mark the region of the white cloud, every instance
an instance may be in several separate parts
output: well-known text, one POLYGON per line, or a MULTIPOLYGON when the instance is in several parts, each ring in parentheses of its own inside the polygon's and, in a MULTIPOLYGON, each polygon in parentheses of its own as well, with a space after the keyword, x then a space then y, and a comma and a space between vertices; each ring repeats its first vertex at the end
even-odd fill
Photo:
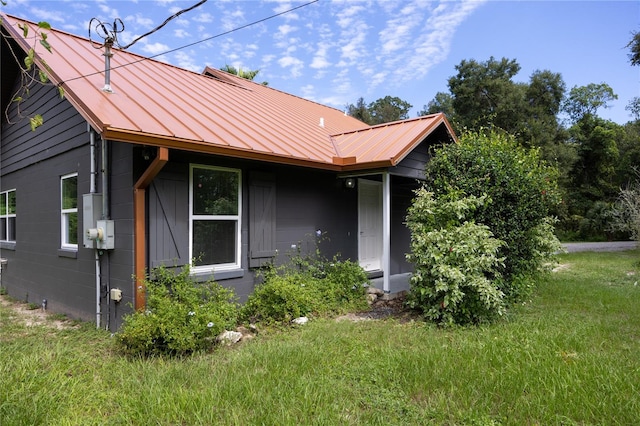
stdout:
POLYGON ((194 22, 205 23, 209 23, 213 22, 213 16, 209 13, 204 12, 206 13, 201 13, 192 18, 194 22))
POLYGON ((290 68, 291 76, 296 77, 300 77, 302 74, 302 68, 304 67, 304 63, 300 59, 290 56, 284 56, 278 60, 278 64, 283 68, 290 68))
POLYGON ((153 28, 154 26, 153 20, 149 18, 144 17, 140 14, 137 14, 133 16, 132 15, 128 16, 125 18, 125 22, 132 23, 135 25, 138 25, 147 28, 153 28))
POLYGON ((297 30, 297 27, 296 27, 286 24, 278 26, 278 33, 276 33, 276 37, 284 37, 290 33, 297 30))
POLYGON ((143 47, 140 49, 143 51, 153 56, 153 55, 157 55, 165 52, 171 49, 168 45, 161 43, 157 42, 155 43, 144 43, 143 47))
POLYGON ((185 38, 190 36, 190 35, 186 30, 182 29, 175 29, 174 32, 174 36, 177 38, 185 38))
POLYGON ((177 65, 183 68, 196 72, 201 72, 205 67, 196 62, 195 57, 196 56, 194 52, 189 52, 177 51, 174 56, 177 61, 177 65))
POLYGON ((222 29, 225 31, 230 31, 237 28, 241 26, 245 23, 244 12, 239 8, 233 10, 224 10, 222 19, 221 17, 222 29))
POLYGON ((320 42, 318 44, 318 48, 315 53, 313 60, 309 66, 315 69, 321 69, 328 68, 331 64, 327 57, 329 48, 330 46, 326 43, 320 42))
POLYGON ((62 23, 65 22, 64 15, 60 12, 54 12, 54 11, 37 8, 30 8, 30 12, 37 18, 49 22, 49 23, 54 22, 58 22, 62 23))
POLYGON ((411 78, 419 77, 426 74, 430 68, 446 59, 449 53, 453 37, 458 28, 468 16, 485 2, 474 0, 462 2, 442 3, 435 9, 427 20, 425 27, 431 30, 416 38, 412 49, 407 54, 406 69, 413 69, 413 76, 403 71, 397 70, 395 75, 402 81, 406 81, 411 78))
POLYGON ((288 21, 295 20, 299 20, 299 16, 296 12, 292 12, 284 13, 286 12, 294 7, 291 3, 287 1, 283 1, 278 4, 273 10, 275 14, 285 13, 281 17, 288 21))
POLYGON ((302 97, 309 99, 314 99, 315 95, 315 88, 312 84, 309 84, 302 86, 300 90, 301 90, 302 97))

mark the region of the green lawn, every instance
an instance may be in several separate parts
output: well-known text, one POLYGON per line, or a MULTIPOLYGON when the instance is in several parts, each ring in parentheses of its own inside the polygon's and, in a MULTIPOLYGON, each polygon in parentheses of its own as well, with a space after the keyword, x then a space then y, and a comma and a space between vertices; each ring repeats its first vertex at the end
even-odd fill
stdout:
POLYGON ((10 309, 0 308, 0 425, 201 425, 405 425, 409 424, 466 425, 640 425, 640 250, 624 252, 567 254, 561 256, 562 268, 541 283, 535 297, 496 324, 480 328, 439 329, 424 323, 402 323, 390 320, 359 322, 318 320, 288 332, 264 334, 238 346, 182 359, 129 360, 117 354, 111 335, 85 324, 79 329, 56 330, 45 326, 27 327, 18 322, 10 309))

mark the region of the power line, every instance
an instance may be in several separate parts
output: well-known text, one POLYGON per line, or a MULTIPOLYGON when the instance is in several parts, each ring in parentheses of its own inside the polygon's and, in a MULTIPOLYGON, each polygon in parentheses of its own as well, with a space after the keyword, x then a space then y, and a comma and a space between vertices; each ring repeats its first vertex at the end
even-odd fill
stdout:
MULTIPOLYGON (((308 2, 278 13, 241 26, 195 42, 194 42, 157 54, 147 57, 142 58, 138 60, 110 68, 112 70, 132 65, 167 54, 218 38, 232 33, 261 23, 297 10, 318 2, 320 0, 312 0, 308 2)), ((103 73, 103 71, 96 71, 96 72, 76 77, 61 82, 57 85, 60 86, 71 81, 103 73)), ((147 35, 154 32, 166 24, 171 18, 169 18, 165 23, 145 35, 147 35)), ((131 43, 125 47, 130 47, 133 43, 131 43)), ((140 37, 133 42, 138 40, 143 37, 140 37)))

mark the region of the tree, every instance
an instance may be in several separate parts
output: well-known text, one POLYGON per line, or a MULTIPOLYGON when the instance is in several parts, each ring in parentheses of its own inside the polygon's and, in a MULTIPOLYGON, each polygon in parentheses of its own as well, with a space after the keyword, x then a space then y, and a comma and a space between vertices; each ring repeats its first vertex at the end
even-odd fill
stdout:
POLYGON ((408 118, 408 113, 412 106, 411 104, 397 97, 386 96, 367 105, 361 96, 355 104, 348 104, 346 107, 347 114, 364 122, 370 125, 374 125, 406 119, 408 118))
POLYGON ((448 85, 453 98, 452 105, 461 127, 468 130, 477 130, 483 127, 498 127, 510 133, 516 133, 518 129, 518 123, 523 115, 524 107, 524 88, 510 80, 520 71, 520 66, 516 61, 503 58, 499 61, 492 57, 488 61, 464 60, 455 67, 458 72, 456 76, 449 78, 448 85))
MULTIPOLYGON (((12 57, 19 74, 20 82, 16 91, 11 96, 11 102, 6 105, 4 113, 8 123, 14 122, 9 115, 9 110, 12 103, 17 105, 16 112, 16 118, 18 121, 25 118, 29 119, 31 130, 34 131, 45 122, 42 115, 38 113, 32 114, 21 110, 21 105, 29 96, 31 88, 36 84, 53 86, 49 79, 46 62, 41 58, 42 67, 36 66, 36 54, 35 49, 38 44, 45 48, 49 53, 52 53, 51 46, 48 41, 48 34, 46 31, 51 29, 50 24, 43 21, 38 23, 33 35, 30 34, 30 28, 28 24, 24 23, 18 23, 18 28, 22 31, 23 37, 27 41, 32 40, 32 44, 26 54, 13 43, 9 35, 4 32, 1 34, 4 41, 2 47, 12 57)), ((64 98, 64 89, 58 85, 58 91, 61 98, 64 98)), ((6 1, 1 4, 5 5, 6 1)))
POLYGON ((628 104, 625 108, 625 109, 631 113, 635 120, 640 120, 640 97, 636 96, 630 100, 628 104))
MULTIPOLYGON (((245 70, 240 67, 236 68, 232 66, 226 64, 219 69, 221 70, 237 76, 248 80, 253 81, 254 79, 261 70, 245 70)), ((268 82, 262 82, 261 84, 268 87, 268 82)))
POLYGON ((629 55, 629 59, 632 66, 640 65, 640 32, 632 32, 632 40, 625 46, 631 50, 631 52, 629 55))
POLYGON ((587 115, 595 116, 599 108, 608 108, 608 102, 618 98, 611 87, 605 83, 596 84, 592 83, 585 86, 575 86, 570 90, 569 95, 564 104, 564 109, 574 123, 587 115))
POLYGON ((433 100, 429 101, 428 105, 424 105, 422 110, 417 113, 418 117, 438 113, 444 113, 456 133, 459 133, 461 130, 458 125, 458 121, 453 104, 453 98, 451 94, 443 92, 437 92, 433 100))
POLYGON ((361 96, 356 102, 356 104, 348 104, 346 107, 346 113, 350 116, 355 118, 368 124, 372 124, 371 116, 367 106, 363 98, 361 96))
POLYGON ((380 98, 369 105, 368 109, 371 116, 372 124, 379 124, 406 119, 408 118, 408 113, 412 106, 411 104, 397 97, 385 96, 384 98, 380 98))

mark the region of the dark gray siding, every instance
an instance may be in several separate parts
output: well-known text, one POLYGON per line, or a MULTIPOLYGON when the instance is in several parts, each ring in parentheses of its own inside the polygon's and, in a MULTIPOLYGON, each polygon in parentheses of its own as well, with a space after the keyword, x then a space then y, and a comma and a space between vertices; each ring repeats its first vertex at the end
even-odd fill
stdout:
MULTIPOLYGON (((93 253, 80 249, 76 251, 60 251, 60 176, 71 173, 78 172, 78 195, 89 191, 89 136, 86 123, 73 109, 68 102, 59 98, 55 88, 35 86, 28 103, 22 106, 42 114, 46 122, 35 132, 31 132, 28 120, 23 120, 13 124, 3 122, 0 158, 1 182, 2 190, 16 188, 16 245, 4 244, 1 254, 8 262, 2 274, 2 284, 13 297, 39 304, 46 298, 49 309, 75 317, 88 319, 95 315, 95 281, 93 253)), ((79 216, 82 209, 79 202, 79 216)))
POLYGON ((391 274, 394 275, 413 271, 414 269, 412 265, 406 261, 406 255, 410 248, 410 234, 409 230, 405 224, 407 212, 413 199, 414 191, 419 185, 418 180, 395 176, 391 176, 392 194, 391 219, 391 241, 390 260, 391 274))
POLYGON ((161 265, 181 266, 189 263, 188 250, 188 214, 189 189, 188 182, 188 164, 182 163, 169 162, 152 183, 148 191, 148 233, 150 265, 152 268, 161 265))
POLYGON ((389 172, 394 175, 417 179, 425 179, 425 165, 430 159, 432 147, 452 142, 453 141, 445 125, 443 123, 436 129, 400 162, 397 166, 389 168, 389 172))
POLYGON ((198 156, 172 152, 168 163, 154 181, 153 190, 149 191, 149 265, 156 266, 163 264, 170 266, 187 263, 184 253, 188 253, 188 168, 190 163, 237 168, 243 171, 243 207, 241 236, 242 244, 241 275, 230 278, 224 275, 214 277, 223 286, 233 287, 242 301, 253 291, 255 285, 254 264, 251 260, 251 240, 256 238, 256 232, 271 241, 261 241, 262 246, 261 261, 268 260, 276 250, 275 263, 285 263, 293 253, 313 253, 317 244, 325 256, 331 257, 340 251, 342 257, 357 261, 357 192, 343 188, 342 181, 332 173, 274 165, 268 167, 264 164, 227 159, 213 156, 198 156), (262 216, 256 214, 256 202, 260 209, 276 207, 262 216), (271 203, 267 201, 270 195, 276 195, 271 203), (315 237, 318 230, 323 234, 321 238, 315 237), (274 192, 265 194, 265 187, 274 192))
MULTIPOLYGON (((43 115, 45 124, 32 133, 27 119, 11 124, 3 120, 0 149, 1 191, 16 188, 17 207, 16 220, 16 244, 4 243, 0 255, 9 261, 2 273, 2 286, 15 298, 39 304, 46 298, 48 309, 77 318, 92 321, 96 319, 96 268, 95 251, 83 247, 82 195, 90 191, 90 135, 85 121, 66 100, 60 99, 55 88, 35 86, 27 104, 22 105, 43 115), (61 250, 60 177, 70 173, 78 173, 78 250, 61 250)), ((133 272, 132 145, 109 143, 109 207, 111 218, 115 220, 116 250, 100 252, 101 324, 116 329, 122 313, 129 311, 129 303, 133 301, 133 272), (110 287, 122 288, 125 300, 117 305, 113 302, 107 303, 107 293, 110 287)), ((102 192, 102 178, 97 175, 97 191, 102 192)), ((99 165, 100 139, 96 138, 99 165)))
MULTIPOLYGON (((105 317, 109 319, 109 326, 113 331, 121 325, 122 314, 130 312, 134 302, 135 282, 132 278, 134 273, 134 232, 133 209, 133 195, 134 179, 132 170, 134 146, 130 144, 114 142, 110 142, 108 151, 110 168, 109 173, 110 203, 109 201, 110 218, 115 222, 115 249, 103 252, 109 261, 104 263, 105 285, 123 290, 123 299, 120 303, 111 302, 106 306, 105 317)), ((81 250, 93 253, 93 250, 83 249, 81 250)), ((98 191, 102 190, 98 186, 98 191)))
POLYGON ((18 105, 14 103, 10 107, 9 116, 15 123, 9 125, 3 115, 1 155, 2 159, 2 173, 7 174, 66 152, 71 148, 80 146, 88 142, 87 129, 86 123, 67 100, 60 99, 57 89, 50 86, 35 85, 31 91, 29 98, 19 106, 24 111, 36 112, 42 114, 45 124, 32 133, 28 118, 18 119, 18 105))
POLYGON ((425 179, 425 166, 429 158, 429 152, 430 146, 427 142, 423 142, 412 151, 396 166, 389 169, 389 172, 394 175, 417 179, 425 179))

